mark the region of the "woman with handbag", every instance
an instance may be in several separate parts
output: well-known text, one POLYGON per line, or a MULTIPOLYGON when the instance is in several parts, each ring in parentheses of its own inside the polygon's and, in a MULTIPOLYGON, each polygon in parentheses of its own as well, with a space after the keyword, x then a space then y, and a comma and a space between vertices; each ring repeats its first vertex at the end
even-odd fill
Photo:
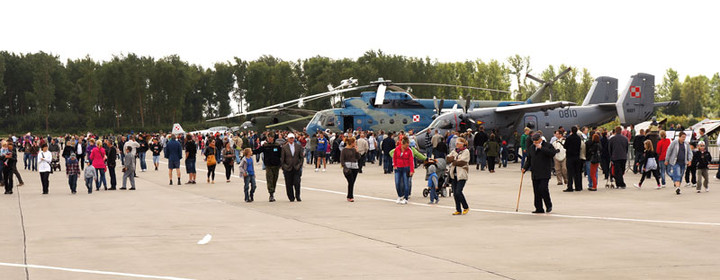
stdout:
POLYGON ((234 165, 235 151, 232 147, 232 146, 229 142, 225 144, 225 148, 223 150, 223 165, 225 166, 226 182, 230 184, 230 178, 233 171, 234 165))
POLYGON ((642 158, 639 164, 642 169, 642 175, 639 184, 634 184, 635 187, 640 188, 646 177, 648 177, 651 173, 655 178, 657 182, 657 189, 661 188, 659 168, 658 169, 657 153, 654 152, 652 141, 650 140, 645 140, 644 145, 644 153, 642 154, 642 158))
POLYGON ((449 165, 449 171, 453 194, 455 201, 456 211, 451 215, 463 215, 469 213, 469 207, 464 195, 463 192, 464 187, 468 179, 468 164, 470 160, 470 153, 467 147, 467 141, 463 138, 458 138, 456 144, 456 149, 452 151, 447 157, 446 160, 449 165))
POLYGON ((358 161, 360 156, 356 149, 356 141, 354 137, 349 137, 345 139, 345 147, 341 153, 340 158, 340 162, 343 169, 343 173, 348 183, 348 187, 347 202, 354 202, 353 192, 355 183, 359 169, 358 161))
POLYGON ((217 164, 216 155, 217 153, 215 144, 215 140, 210 140, 209 143, 204 152, 206 164, 207 164, 208 172, 207 177, 208 175, 207 182, 213 184, 214 184, 215 173, 215 169, 217 164), (212 182, 211 180, 212 177, 212 182))

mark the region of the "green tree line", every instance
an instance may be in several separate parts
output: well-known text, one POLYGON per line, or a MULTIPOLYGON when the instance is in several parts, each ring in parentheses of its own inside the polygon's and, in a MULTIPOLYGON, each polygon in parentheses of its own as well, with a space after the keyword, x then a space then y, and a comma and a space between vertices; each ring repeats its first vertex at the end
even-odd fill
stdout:
MULTIPOLYGON (((23 54, 0 51, 0 123, 4 131, 59 131, 104 130, 121 131, 166 128, 175 122, 186 123, 201 123, 207 119, 227 115, 241 108, 231 108, 231 101, 250 110, 305 96, 327 91, 328 82, 336 85, 342 80, 354 76, 362 86, 381 77, 398 82, 426 82, 464 85, 509 91, 513 82, 518 86, 513 94, 463 89, 416 86, 411 89, 413 94, 421 98, 439 98, 452 99, 469 95, 474 99, 508 99, 524 100, 538 88, 538 84, 527 80, 525 74, 530 72, 545 80, 550 80, 567 65, 553 66, 534 73, 529 58, 516 55, 503 61, 491 60, 487 61, 439 62, 428 57, 422 58, 394 55, 372 50, 355 59, 334 59, 320 56, 294 61, 287 61, 271 56, 263 56, 250 62, 236 57, 231 60, 214 64, 211 69, 186 62, 176 55, 159 58, 129 54, 114 57, 108 61, 97 61, 89 57, 68 60, 63 63, 58 56, 42 52, 23 54)), ((581 103, 593 80, 588 69, 574 69, 553 85, 553 99, 581 103)), ((664 93, 666 83, 669 97, 677 90, 679 97, 706 94, 705 100, 717 100, 718 74, 711 79, 689 78, 682 83, 668 76, 660 89, 664 93)), ((329 98, 306 104, 307 109, 319 110, 331 107, 329 98)), ((696 107, 682 107, 682 111, 666 113, 681 114, 696 107)), ((702 107, 711 103, 701 103, 700 113, 714 107, 702 107)), ((241 118, 229 123, 240 123, 241 118)))

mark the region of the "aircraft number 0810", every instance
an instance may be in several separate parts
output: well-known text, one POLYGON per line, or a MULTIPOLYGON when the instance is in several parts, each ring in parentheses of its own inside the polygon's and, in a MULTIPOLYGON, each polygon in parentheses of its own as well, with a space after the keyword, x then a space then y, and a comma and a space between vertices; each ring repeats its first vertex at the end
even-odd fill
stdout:
POLYGON ((577 116, 578 115, 576 110, 572 110, 569 109, 565 110, 558 111, 559 113, 559 117, 562 118, 576 118, 577 116))

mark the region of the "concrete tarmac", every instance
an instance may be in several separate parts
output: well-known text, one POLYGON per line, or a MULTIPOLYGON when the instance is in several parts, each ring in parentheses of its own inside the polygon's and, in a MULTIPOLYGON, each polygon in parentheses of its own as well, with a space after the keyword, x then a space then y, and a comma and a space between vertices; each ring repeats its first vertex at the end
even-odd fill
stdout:
MULTIPOLYGON (((367 166, 357 180, 354 203, 345 201, 346 183, 338 165, 330 165, 325 173, 305 168, 302 178, 302 202, 288 202, 281 174, 274 203, 268 202, 265 175, 258 163, 258 189, 253 203, 243 202, 242 180, 235 176, 227 184, 220 164, 214 184, 207 184, 204 162, 198 159, 198 185, 186 185, 187 177, 183 165, 183 185, 168 185, 167 165, 163 162, 158 171, 138 172, 137 190, 98 191, 88 195, 82 181, 78 182, 78 194, 70 194, 64 171, 51 174, 50 195, 41 195, 40 174, 21 170, 26 185, 15 189, 15 194, 0 197, 0 279, 720 279, 720 212, 719 180, 711 179, 711 192, 696 193, 694 189, 682 187, 682 195, 675 195, 673 188, 654 190, 654 178, 639 190, 630 185, 639 181, 639 175, 626 174, 627 190, 605 189, 603 179, 598 192, 563 193, 554 178, 549 182, 554 205, 552 214, 533 215, 531 174, 525 176, 519 212, 514 212, 520 179, 520 164, 511 164, 493 174, 472 169, 465 193, 472 212, 463 216, 451 216, 455 206, 452 198, 441 198, 439 205, 427 205, 429 199, 422 196, 425 171, 419 168, 413 179, 412 196, 408 205, 396 205, 393 175, 385 175, 377 165, 367 166), (196 243, 208 233, 213 239, 205 246, 196 243)), ((582 182, 587 189, 587 177, 582 182)))

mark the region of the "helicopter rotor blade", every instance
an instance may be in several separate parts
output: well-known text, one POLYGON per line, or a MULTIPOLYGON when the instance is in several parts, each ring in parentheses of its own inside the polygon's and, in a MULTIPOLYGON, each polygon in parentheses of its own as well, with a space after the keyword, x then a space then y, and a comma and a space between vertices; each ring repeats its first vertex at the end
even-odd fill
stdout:
POLYGON ((527 75, 526 73, 526 77, 539 83, 543 84, 547 83, 547 82, 536 77, 528 73, 527 75))
POLYGON ((552 83, 553 83, 559 79, 563 76, 567 74, 567 73, 571 71, 571 69, 569 66, 568 68, 564 70, 564 71, 560 73, 553 79, 552 83))
POLYGON ((449 84, 433 83, 393 83, 393 85, 408 86, 428 86, 449 87, 471 89, 487 91, 496 92, 507 93, 511 93, 510 91, 495 89, 468 86, 456 85, 449 84))

